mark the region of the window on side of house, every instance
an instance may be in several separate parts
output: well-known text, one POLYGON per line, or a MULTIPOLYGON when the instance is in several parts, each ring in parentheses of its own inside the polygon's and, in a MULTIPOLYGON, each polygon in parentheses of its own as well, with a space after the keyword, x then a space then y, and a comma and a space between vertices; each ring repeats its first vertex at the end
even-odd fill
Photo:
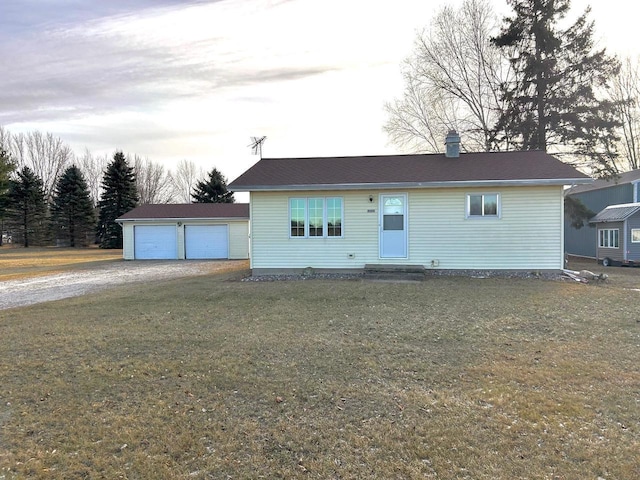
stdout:
POLYGON ((293 237, 304 237, 306 228, 306 203, 305 199, 290 199, 290 206, 289 210, 290 220, 290 229, 291 227, 290 236, 293 237))
POLYGON ((467 194, 466 217, 469 218, 480 218, 484 217, 489 218, 498 218, 500 215, 500 195, 497 193, 479 193, 477 194, 467 194))
POLYGON ((327 198, 326 202, 327 220, 327 235, 330 237, 342 237, 342 229, 343 207, 342 198, 336 197, 327 198))
POLYGON ((340 197, 315 197, 311 198, 289 198, 289 211, 291 230, 290 237, 303 238, 313 238, 342 237, 343 209, 343 199, 340 197))
POLYGON ((324 198, 307 198, 309 225, 308 235, 311 237, 323 237, 324 217, 324 198))
POLYGON ((619 229, 602 229, 598 231, 598 242, 599 248, 619 248, 619 229))
POLYGON ((634 243, 640 243, 640 229, 632 229, 631 232, 631 242, 634 243))

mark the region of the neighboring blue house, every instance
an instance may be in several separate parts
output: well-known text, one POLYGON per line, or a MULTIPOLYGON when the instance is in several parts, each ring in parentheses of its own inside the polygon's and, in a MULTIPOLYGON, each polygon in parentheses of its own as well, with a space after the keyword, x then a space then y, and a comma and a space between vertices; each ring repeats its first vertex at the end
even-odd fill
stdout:
MULTIPOLYGON (((577 185, 565 192, 565 196, 580 200, 585 206, 595 213, 602 212, 607 206, 640 202, 640 169, 631 171, 623 173, 609 180, 597 180, 591 184, 577 185)), ((597 232, 592 223, 579 229, 573 228, 568 220, 565 220, 565 252, 568 254, 596 258, 597 238, 597 232)))
POLYGON ((640 263, 640 203, 630 203, 610 206, 598 213, 590 222, 596 226, 597 236, 597 260, 605 266, 616 265, 636 265, 640 263))

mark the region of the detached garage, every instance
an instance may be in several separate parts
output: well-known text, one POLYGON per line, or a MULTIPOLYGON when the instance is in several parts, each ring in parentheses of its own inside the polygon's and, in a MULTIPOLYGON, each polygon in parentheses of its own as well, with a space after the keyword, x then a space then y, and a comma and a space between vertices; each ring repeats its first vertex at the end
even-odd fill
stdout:
POLYGON ((164 259, 247 259, 249 254, 249 204, 227 204, 197 203, 195 204, 156 204, 139 206, 117 219, 123 230, 123 256, 125 260, 164 259))

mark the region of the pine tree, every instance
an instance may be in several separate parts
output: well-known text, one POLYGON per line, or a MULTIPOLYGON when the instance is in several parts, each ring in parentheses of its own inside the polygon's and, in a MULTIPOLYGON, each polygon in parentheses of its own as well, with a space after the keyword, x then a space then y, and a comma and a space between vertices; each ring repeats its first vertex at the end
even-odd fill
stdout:
POLYGON ((557 24, 567 15, 571 0, 507 0, 515 13, 513 17, 505 19, 505 27, 493 41, 507 53, 515 73, 515 80, 503 86, 503 99, 507 105, 498 122, 497 130, 501 140, 516 148, 528 150, 539 149, 562 155, 569 155, 573 163, 587 165, 596 173, 606 174, 615 168, 611 160, 615 157, 616 130, 617 124, 613 103, 598 97, 618 71, 619 64, 615 57, 607 56, 605 49, 595 51, 593 37, 594 23, 588 20, 589 8, 573 24, 562 31, 557 24))
POLYGON ((29 167, 23 167, 17 174, 16 179, 10 181, 8 198, 9 204, 7 215, 8 221, 17 237, 21 240, 24 247, 40 243, 44 240, 47 227, 47 210, 42 180, 35 175, 29 167))
POLYGON ((102 183, 102 194, 98 206, 99 210, 98 235, 101 248, 122 248, 123 244, 122 228, 114 221, 136 206, 138 201, 135 176, 133 168, 129 166, 125 156, 122 152, 116 152, 112 162, 107 166, 102 183))
POLYGON ((79 168, 73 165, 66 169, 58 180, 55 187, 51 206, 52 222, 57 238, 62 238, 72 247, 88 245, 88 237, 95 229, 95 218, 90 193, 85 180, 79 168))
POLYGON ((207 179, 203 181, 199 181, 196 185, 192 194, 193 203, 235 203, 233 192, 228 191, 227 187, 226 178, 215 167, 208 175, 207 179))
POLYGON ((9 203, 9 188, 11 175, 15 169, 15 165, 10 156, 4 149, 2 144, 0 144, 0 247, 3 243, 2 235, 4 231, 4 223, 6 216, 9 203))

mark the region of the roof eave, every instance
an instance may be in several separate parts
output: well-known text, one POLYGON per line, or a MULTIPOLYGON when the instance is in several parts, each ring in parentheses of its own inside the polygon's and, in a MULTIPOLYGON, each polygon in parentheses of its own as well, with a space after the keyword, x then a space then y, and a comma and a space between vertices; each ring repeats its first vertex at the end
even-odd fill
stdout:
POLYGON ((118 218, 114 221, 117 223, 120 223, 136 221, 168 221, 171 222, 176 221, 186 222, 184 221, 207 220, 223 221, 236 220, 249 220, 249 216, 244 216, 240 217, 150 217, 128 218, 118 218))
POLYGON ((628 218, 614 218, 598 219, 594 219, 596 218, 589 220, 589 223, 594 223, 592 224, 599 223, 605 223, 622 222, 626 220, 628 218))
POLYGON ((340 190, 399 189, 437 188, 470 187, 490 187, 513 186, 561 186, 591 183, 594 179, 588 178, 565 178, 543 179, 497 180, 444 181, 440 182, 401 182, 379 183, 355 183, 333 184, 312 184, 290 185, 249 185, 243 186, 231 185, 228 187, 237 192, 266 191, 295 191, 318 190, 340 190))

